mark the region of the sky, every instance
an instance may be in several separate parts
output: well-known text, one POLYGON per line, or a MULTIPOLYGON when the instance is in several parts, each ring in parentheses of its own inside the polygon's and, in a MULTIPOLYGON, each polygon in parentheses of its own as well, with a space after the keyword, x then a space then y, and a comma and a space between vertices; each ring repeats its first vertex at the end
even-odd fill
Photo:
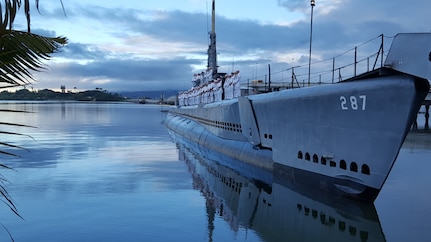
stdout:
MULTIPOLYGON (((64 12, 60 0, 40 1, 40 12, 33 8, 31 15, 32 32, 47 36, 66 36, 70 42, 47 62, 46 70, 33 74, 36 80, 30 87, 34 89, 59 89, 62 84, 69 90, 90 90, 101 88, 110 92, 176 90, 190 90, 192 76, 205 70, 207 63, 208 33, 210 29, 211 0, 131 0, 117 1, 95 0, 63 0, 64 12)), ((241 82, 268 78, 269 64, 274 75, 272 81, 291 81, 293 66, 298 83, 307 80, 304 70, 308 70, 310 44, 311 8, 309 0, 217 0, 216 5, 216 25, 219 72, 229 73, 237 70, 241 71, 241 82)), ((403 32, 431 32, 431 0, 317 0, 313 10, 311 70, 312 81, 331 81, 328 75, 322 77, 321 70, 332 65, 332 57, 346 54, 336 59, 336 65, 343 65, 354 58, 351 49, 358 45, 359 58, 377 50, 380 45, 379 35, 384 34, 385 52, 389 48, 391 39, 395 34, 403 32), (329 65, 325 60, 331 60, 329 65)), ((15 23, 14 28, 20 30, 27 29, 22 15, 15 23)), ((346 70, 335 75, 347 77, 352 70, 346 70)))

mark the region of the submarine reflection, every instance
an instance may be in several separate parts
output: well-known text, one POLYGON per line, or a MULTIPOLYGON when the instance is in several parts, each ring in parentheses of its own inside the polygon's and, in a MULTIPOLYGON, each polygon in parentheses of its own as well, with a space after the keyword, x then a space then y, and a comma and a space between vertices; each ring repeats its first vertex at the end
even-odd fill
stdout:
POLYGON ((227 222, 233 231, 238 231, 241 227, 255 231, 262 241, 386 241, 374 205, 369 203, 362 203, 337 197, 332 197, 327 194, 300 187, 291 180, 283 177, 274 176, 272 172, 257 168, 211 151, 171 133, 172 137, 176 143, 179 151, 179 159, 185 162, 192 176, 194 188, 200 191, 206 200, 206 207, 208 218, 209 238, 211 242, 214 228, 214 218, 219 215, 227 222))

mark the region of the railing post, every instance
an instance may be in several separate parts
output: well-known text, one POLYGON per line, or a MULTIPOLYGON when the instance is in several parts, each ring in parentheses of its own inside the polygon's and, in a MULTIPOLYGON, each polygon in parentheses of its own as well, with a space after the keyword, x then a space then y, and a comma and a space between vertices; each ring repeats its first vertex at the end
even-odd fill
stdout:
POLYGON ((292 71, 291 80, 292 82, 291 85, 293 89, 294 83, 294 68, 292 65, 292 71))
POLYGON ((369 56, 367 59, 367 72, 369 72, 369 56))
POLYGON ((354 61, 354 77, 356 77, 357 71, 356 72, 357 64, 357 47, 355 46, 354 61))
POLYGON ((429 113, 430 107, 429 103, 428 105, 425 105, 425 123, 424 128, 425 130, 429 130, 429 119, 430 115, 429 113))
POLYGON ((332 83, 334 83, 335 68, 335 57, 333 58, 332 73, 332 83))
POLYGON ((383 67, 384 52, 384 36, 385 35, 381 34, 381 49, 382 53, 381 58, 381 67, 383 67))
POLYGON ((270 64, 268 64, 268 88, 271 93, 271 71, 270 64))

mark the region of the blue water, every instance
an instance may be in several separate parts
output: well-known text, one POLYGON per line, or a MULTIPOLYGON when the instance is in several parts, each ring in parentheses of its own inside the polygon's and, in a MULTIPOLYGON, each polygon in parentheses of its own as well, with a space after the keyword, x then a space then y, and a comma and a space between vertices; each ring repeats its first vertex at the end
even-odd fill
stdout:
MULTIPOLYGON (((0 121, 27 124, 35 127, 11 127, 0 125, 0 131, 12 131, 26 134, 30 136, 1 135, 2 140, 29 150, 19 150, 0 146, 0 150, 12 152, 21 157, 1 156, 1 161, 15 170, 0 169, 0 174, 10 182, 4 183, 23 219, 16 216, 7 206, 0 202, 0 221, 12 235, 15 241, 286 241, 317 241, 323 238, 333 241, 375 241, 429 241, 431 230, 429 219, 431 215, 431 175, 431 134, 416 134, 410 135, 383 189, 373 205, 349 204, 344 201, 320 200, 300 191, 291 190, 279 181, 269 181, 264 185, 218 164, 190 152, 181 144, 175 143, 162 123, 164 107, 124 103, 105 103, 41 102, 35 103, 13 102, 2 102, 0 109, 24 110, 28 113, 1 113, 0 121)), ((10 241, 8 233, 0 226, 0 241, 10 241)))

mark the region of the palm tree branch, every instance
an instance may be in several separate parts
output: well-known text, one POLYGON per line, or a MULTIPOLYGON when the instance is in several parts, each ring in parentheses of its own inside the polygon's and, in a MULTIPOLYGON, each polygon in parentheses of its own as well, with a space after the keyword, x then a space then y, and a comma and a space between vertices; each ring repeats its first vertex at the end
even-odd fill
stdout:
MULTIPOLYGON (((14 145, 8 143, 2 142, 0 142, 0 145, 9 147, 18 149, 25 150, 29 152, 31 151, 25 148, 20 146, 14 145)), ((1 153, 14 156, 19 156, 8 152, 2 151, 0 149, 0 153, 1 153)), ((3 164, 0 164, 0 168, 2 165, 3 164)))
POLYGON ((64 37, 46 37, 26 32, 13 30, 8 30, 6 33, 0 36, 0 82, 2 82, 14 85, 24 85, 29 83, 33 78, 30 71, 41 71, 45 66, 42 60, 46 60, 50 58, 52 54, 58 52, 61 47, 67 43, 67 39, 64 37))
MULTIPOLYGON (((53 53, 58 52, 61 47, 68 43, 66 37, 48 37, 32 34, 30 30, 30 5, 29 0, 24 0, 24 12, 27 23, 27 32, 13 30, 13 25, 18 11, 22 5, 22 0, 3 0, 4 5, 0 4, 0 88, 19 86, 29 84, 30 80, 34 80, 30 71, 41 71, 45 67, 43 61, 49 59, 53 53)), ((4 203, 18 216, 23 219, 19 214, 10 196, 2 185, 0 185, 0 201, 4 203)), ((4 122, 0 122, 1 125, 20 127, 33 127, 31 126, 23 125, 4 122)), ((0 142, 0 146, 22 149, 22 147, 3 142, 0 142)), ((4 131, 0 131, 0 134, 17 135, 24 135, 19 133, 4 131)), ((15 154, 0 150, 0 154, 16 156, 15 154)), ((5 226, 0 223, 9 235, 13 242, 12 236, 5 226)), ((10 169, 7 165, 0 164, 0 168, 10 169)), ((39 12, 39 0, 35 0, 37 9, 39 12)), ((66 15, 62 0, 60 0, 65 15, 66 15)), ((0 174, 0 183, 5 180, 0 174)), ((1 111, 11 111, 9 110, 0 110, 1 111)))

